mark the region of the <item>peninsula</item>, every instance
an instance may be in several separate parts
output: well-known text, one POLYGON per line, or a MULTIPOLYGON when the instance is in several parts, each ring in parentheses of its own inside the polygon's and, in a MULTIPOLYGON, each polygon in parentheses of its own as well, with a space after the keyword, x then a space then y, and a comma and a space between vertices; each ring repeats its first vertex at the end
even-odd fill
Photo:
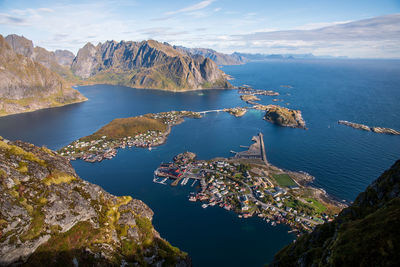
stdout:
POLYGON ((191 261, 187 254, 172 246, 158 234, 152 224, 153 211, 143 202, 128 196, 113 196, 98 186, 80 179, 67 159, 44 147, 39 147, 20 141, 8 141, 0 137, 0 266, 88 266, 191 266, 191 261))
POLYGON ((378 127, 372 127, 362 124, 352 122, 341 120, 339 120, 338 123, 339 124, 345 125, 353 128, 362 130, 367 131, 371 131, 375 133, 379 133, 395 135, 400 135, 400 131, 395 130, 390 128, 378 127))
POLYGON ((197 112, 185 111, 171 111, 152 114, 153 113, 135 117, 115 119, 91 135, 79 139, 58 151, 61 155, 71 160, 79 158, 89 162, 94 162, 112 158, 117 154, 117 148, 134 147, 150 148, 164 144, 173 126, 177 125, 183 122, 185 117, 196 118, 202 118, 201 114, 197 112))
POLYGON ((195 153, 187 152, 177 155, 172 163, 163 163, 154 173, 154 183, 167 184, 168 179, 172 180, 171 186, 186 185, 191 178, 193 181, 192 186, 199 180, 201 186, 199 191, 190 194, 189 201, 201 201, 203 208, 217 205, 228 210, 232 210, 242 218, 257 216, 274 225, 281 223, 287 224, 298 234, 310 231, 323 222, 331 221, 346 204, 334 200, 323 190, 310 185, 314 178, 305 172, 295 172, 284 170, 272 165, 267 161, 263 138, 261 133, 253 138, 254 142, 247 151, 237 152, 230 158, 218 158, 210 160, 196 160, 195 153))

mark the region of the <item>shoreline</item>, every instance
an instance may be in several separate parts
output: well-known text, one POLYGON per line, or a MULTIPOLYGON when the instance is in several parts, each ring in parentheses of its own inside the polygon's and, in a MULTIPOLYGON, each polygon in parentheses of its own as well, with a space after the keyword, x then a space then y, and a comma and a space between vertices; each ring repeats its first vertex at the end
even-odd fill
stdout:
POLYGON ((153 182, 166 185, 168 179, 174 180, 170 186, 177 186, 180 182, 183 187, 193 178, 192 188, 198 180, 201 186, 194 192, 190 192, 189 201, 194 202, 200 202, 203 208, 217 205, 224 209, 234 211, 239 218, 247 218, 255 216, 262 218, 274 226, 280 223, 286 224, 298 235, 311 231, 316 225, 333 220, 336 216, 347 204, 336 200, 323 189, 311 184, 315 178, 308 173, 289 171, 276 167, 263 160, 261 155, 253 154, 263 147, 253 137, 254 144, 250 146, 248 152, 236 152, 235 156, 230 158, 218 157, 208 160, 195 160, 196 155, 191 152, 185 152, 175 156, 173 162, 161 164, 154 172, 153 182))
MULTIPOLYGON (((116 138, 104 136, 99 137, 95 137, 97 132, 89 136, 83 137, 58 150, 61 156, 63 156, 70 160, 82 159, 87 162, 100 162, 106 159, 112 159, 118 153, 118 149, 131 148, 131 147, 146 148, 150 150, 155 147, 165 144, 171 131, 173 126, 179 125, 185 121, 184 117, 199 118, 203 118, 198 112, 184 111, 171 111, 152 114, 152 113, 129 118, 126 119, 140 119, 157 121, 160 125, 164 125, 166 127, 164 131, 154 130, 149 129, 140 133, 139 132, 132 137, 131 135, 116 138)), ((102 128, 106 127, 114 122, 114 120, 102 128)))
POLYGON ((0 113, 0 118, 3 117, 5 117, 15 115, 27 113, 30 113, 42 110, 57 108, 66 106, 76 104, 82 103, 88 101, 89 99, 84 96, 84 99, 80 100, 70 103, 57 105, 48 107, 40 108, 32 110, 24 111, 15 113, 3 114, 0 113))

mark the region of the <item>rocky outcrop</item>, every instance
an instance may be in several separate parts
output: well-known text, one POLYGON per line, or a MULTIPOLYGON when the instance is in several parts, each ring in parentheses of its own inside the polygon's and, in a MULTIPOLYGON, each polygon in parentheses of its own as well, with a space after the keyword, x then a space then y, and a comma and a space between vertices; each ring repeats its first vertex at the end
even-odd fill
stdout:
POLYGON ((208 58, 214 61, 216 64, 221 65, 238 65, 243 64, 246 62, 241 59, 243 58, 233 56, 228 54, 220 53, 212 49, 204 48, 188 48, 181 46, 174 46, 174 48, 190 56, 196 55, 200 55, 204 57, 208 58))
POLYGON ((42 148, 20 141, 13 142, 0 138, 0 228, 0 265, 53 266, 78 266, 121 266, 125 265, 142 266, 190 266, 190 260, 186 254, 162 239, 151 223, 153 211, 141 201, 127 196, 119 197, 111 195, 98 186, 87 182, 79 178, 67 159, 46 148, 42 148))
POLYGON ((400 131, 395 130, 390 128, 380 127, 371 127, 371 130, 376 133, 381 133, 395 135, 400 135, 400 131))
POLYGON ((148 88, 180 91, 213 88, 230 88, 231 86, 228 82, 225 75, 212 60, 198 55, 194 56, 190 56, 183 54, 169 45, 150 40, 151 41, 133 42, 120 41, 122 42, 108 41, 95 46, 90 43, 86 44, 78 53, 72 64, 72 71, 80 77, 96 83, 100 82, 105 83, 118 84, 138 88, 148 88))
POLYGON ((304 119, 302 118, 302 114, 300 110, 294 110, 279 106, 275 105, 255 105, 253 108, 261 110, 265 110, 266 112, 264 119, 272 123, 282 126, 296 128, 301 128, 306 129, 306 125, 304 119))
POLYGON ((20 54, 26 57, 30 58, 33 56, 34 50, 33 42, 22 36, 19 36, 15 34, 12 34, 7 36, 6 35, 5 39, 11 47, 15 52, 15 53, 20 54))
MULTIPOLYGON (((60 106, 73 103, 85 101, 87 99, 77 91, 68 86, 60 76, 41 64, 21 54, 17 54, 0 34, 0 116, 24 112, 27 112, 45 108, 60 106)), ((31 50, 26 47, 24 48, 21 46, 17 51, 25 51, 29 54, 31 50)), ((17 38, 12 38, 14 44, 20 42, 25 44, 30 42, 23 42, 17 38)), ((36 53, 36 47, 32 55, 36 53)))
POLYGON ((338 123, 339 124, 345 125, 353 128, 362 130, 367 131, 371 131, 377 133, 389 134, 394 135, 400 135, 400 131, 395 130, 390 128, 378 127, 371 127, 363 124, 355 123, 347 121, 339 120, 338 123))
POLYGON ((286 247, 276 254, 273 261, 269 266, 400 266, 400 260, 400 166, 400 159, 368 187, 364 192, 360 193, 352 205, 342 211, 334 221, 318 226, 312 233, 304 235, 294 243, 286 247))

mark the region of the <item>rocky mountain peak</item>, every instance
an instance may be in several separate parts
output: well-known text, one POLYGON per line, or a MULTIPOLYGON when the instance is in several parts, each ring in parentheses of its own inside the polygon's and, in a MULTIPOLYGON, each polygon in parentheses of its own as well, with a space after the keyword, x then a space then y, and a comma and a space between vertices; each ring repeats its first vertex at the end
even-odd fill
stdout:
POLYGON ((33 42, 22 36, 19 36, 15 34, 10 34, 12 35, 8 35, 5 39, 16 53, 19 54, 23 55, 29 58, 33 55, 34 51, 34 49, 33 42))
POLYGON ((108 41, 100 44, 95 47, 89 43, 79 50, 77 57, 73 60, 72 69, 75 74, 86 79, 98 81, 112 83, 109 79, 103 79, 109 75, 118 76, 118 84, 140 88, 151 88, 171 90, 185 90, 207 88, 228 88, 232 85, 228 83, 224 74, 212 60, 199 56, 191 56, 182 53, 169 45, 152 40, 139 42, 127 41, 115 42, 117 41, 108 41))

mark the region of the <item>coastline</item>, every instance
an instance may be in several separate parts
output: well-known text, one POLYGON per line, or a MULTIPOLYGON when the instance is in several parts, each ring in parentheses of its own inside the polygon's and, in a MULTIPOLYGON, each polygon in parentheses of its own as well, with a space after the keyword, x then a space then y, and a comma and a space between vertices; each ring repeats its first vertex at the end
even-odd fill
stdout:
POLYGON ((21 114, 25 113, 29 113, 41 110, 57 108, 70 105, 82 103, 88 101, 89 99, 84 96, 82 97, 84 98, 70 103, 62 104, 55 104, 57 105, 47 107, 39 108, 31 110, 24 111, 13 113, 8 113, 6 114, 0 113, 0 117, 4 117, 21 114))
MULTIPOLYGON (((274 226, 279 223, 286 224, 299 235, 310 231, 323 222, 332 221, 343 208, 347 207, 346 203, 338 201, 324 190, 312 184, 314 177, 307 173, 284 170, 268 163, 262 155, 263 144, 253 137, 254 144, 250 146, 248 151, 236 152, 236 156, 229 158, 219 157, 208 160, 196 160, 196 155, 191 152, 184 152, 174 157, 174 161, 169 163, 162 163, 154 172, 153 182, 160 184, 167 185, 167 180, 172 180, 171 186, 176 186, 180 183, 183 187, 193 178, 192 188, 199 180, 200 187, 189 195, 189 201, 202 203, 202 208, 217 205, 222 208, 234 211, 239 218, 247 218, 257 216, 274 226)), ((263 136, 259 134, 260 141, 263 136)))

